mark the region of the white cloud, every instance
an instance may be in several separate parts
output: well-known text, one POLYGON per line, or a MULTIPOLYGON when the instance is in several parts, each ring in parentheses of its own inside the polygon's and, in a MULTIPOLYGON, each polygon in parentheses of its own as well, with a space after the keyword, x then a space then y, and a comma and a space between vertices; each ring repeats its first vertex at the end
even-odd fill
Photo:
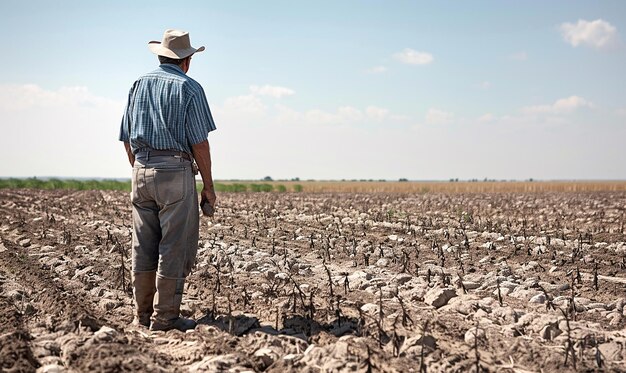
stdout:
POLYGON ((366 70, 367 73, 372 74, 378 74, 385 73, 387 70, 388 69, 384 66, 376 66, 366 70))
POLYGON ((442 110, 434 108, 430 108, 427 112, 425 118, 426 122, 430 124, 445 124, 451 122, 454 118, 454 113, 446 112, 442 110))
POLYGON ((609 23, 601 19, 590 21, 580 19, 576 24, 566 22, 560 25, 560 31, 564 40, 568 43, 575 47, 580 45, 589 46, 597 48, 601 48, 608 47, 617 43, 617 29, 609 23))
POLYGON ((526 52, 525 51, 521 51, 519 52, 514 53, 510 55, 509 54, 509 59, 521 61, 524 61, 528 59, 528 56, 526 52))
POLYGON ((230 125, 258 125, 260 119, 268 116, 268 107, 255 95, 250 94, 248 95, 242 95, 227 98, 222 105, 212 105, 213 114, 217 127, 220 128, 220 123, 226 123, 230 125))
POLYGON ((302 121, 303 115, 299 112, 287 106, 283 105, 275 105, 274 108, 276 111, 276 119, 277 123, 284 124, 296 124, 302 121))
POLYGON ((370 118, 377 120, 382 120, 386 118, 389 113, 389 110, 387 109, 374 106, 368 106, 365 111, 367 116, 370 118))
POLYGON ((361 111, 353 107, 349 106, 343 106, 338 109, 338 114, 341 119, 347 121, 351 122, 356 121, 362 119, 363 115, 361 111))
POLYGON ((529 106, 522 109, 522 112, 526 114, 566 114, 574 111, 580 108, 592 108, 595 106, 591 102, 581 97, 577 96, 570 96, 570 97, 557 100, 556 102, 550 105, 541 105, 529 106))
POLYGON ((620 108, 615 111, 615 113, 619 116, 626 117, 626 108, 620 108))
POLYGON ((275 119, 277 123, 293 125, 291 124, 300 125, 304 124, 309 125, 336 125, 354 123, 362 121, 366 118, 362 111, 352 106, 343 106, 338 108, 333 112, 326 111, 319 109, 312 109, 302 112, 293 109, 284 105, 275 105, 275 119))
POLYGON ((124 106, 124 102, 98 96, 85 87, 63 87, 54 90, 46 89, 34 84, 10 85, 0 85, 0 111, 2 134, 0 138, 0 156, 7 159, 19 154, 19 162, 0 162, 0 175, 21 177, 32 176, 53 176, 118 177, 122 175, 130 176, 130 169, 121 143, 117 140, 124 106), (27 149, 28 157, 23 153, 27 149), (87 137, 93 141, 86 141, 87 137))
POLYGON ((338 115, 321 110, 317 109, 307 111, 303 116, 307 123, 329 124, 338 122, 338 115))
POLYGON ((307 123, 312 124, 345 124, 357 122, 363 119, 363 115, 361 111, 351 106, 344 106, 339 108, 334 112, 328 112, 317 109, 309 110, 304 113, 304 118, 307 123))
POLYGON ((404 122, 411 121, 412 119, 410 116, 401 114, 391 114, 393 115, 389 115, 389 119, 398 122, 404 122))
POLYGON ((118 102, 94 95, 85 87, 80 86, 66 87, 62 87, 55 91, 50 90, 46 90, 37 85, 31 84, 25 84, 23 85, 4 85, 0 86, 0 109, 12 111, 16 111, 35 108, 75 107, 96 107, 119 106, 118 102))
POLYGON ((253 95, 242 95, 238 96, 232 97, 226 99, 221 109, 223 112, 232 114, 243 113, 255 115, 263 115, 266 111, 267 107, 262 102, 259 98, 253 95))
POLYGON ((493 121, 497 118, 491 113, 487 113, 478 118, 478 122, 484 123, 488 123, 493 121))
POLYGON ((250 90, 253 94, 269 96, 276 98, 280 98, 284 96, 290 96, 295 94, 295 91, 289 88, 279 86, 275 86, 267 85, 261 86, 251 85, 250 90))
POLYGON ((343 106, 338 108, 334 111, 328 111, 317 109, 312 109, 304 111, 298 111, 284 105, 274 105, 275 113, 269 114, 274 116, 276 122, 282 124, 329 125, 372 123, 378 122, 383 120, 400 123, 411 119, 406 116, 394 114, 392 114, 388 109, 372 105, 367 107, 363 110, 352 106, 343 106))
POLYGON ((487 89, 491 88, 491 83, 488 81, 484 81, 479 84, 479 87, 483 89, 487 89))
POLYGON ((402 51, 394 54, 392 57, 399 61, 406 64, 419 65, 424 65, 429 64, 433 62, 434 58, 431 53, 416 51, 410 48, 406 48, 402 51))

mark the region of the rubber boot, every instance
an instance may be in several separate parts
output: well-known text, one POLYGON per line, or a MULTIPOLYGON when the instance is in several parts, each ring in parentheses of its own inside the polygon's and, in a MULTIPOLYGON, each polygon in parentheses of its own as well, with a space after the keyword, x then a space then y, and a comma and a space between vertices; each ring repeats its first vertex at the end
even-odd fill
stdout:
POLYGON ((180 317, 180 308, 185 279, 173 279, 156 277, 156 285, 157 291, 154 306, 154 312, 151 318, 151 322, 150 329, 155 331, 162 330, 162 331, 174 329, 184 331, 196 328, 196 321, 189 319, 180 317))
POLYGON ((135 305, 135 313, 133 323, 135 325, 142 325, 148 327, 150 326, 150 318, 153 312, 153 308, 154 296, 156 292, 156 272, 134 272, 132 281, 133 285, 133 290, 135 305))

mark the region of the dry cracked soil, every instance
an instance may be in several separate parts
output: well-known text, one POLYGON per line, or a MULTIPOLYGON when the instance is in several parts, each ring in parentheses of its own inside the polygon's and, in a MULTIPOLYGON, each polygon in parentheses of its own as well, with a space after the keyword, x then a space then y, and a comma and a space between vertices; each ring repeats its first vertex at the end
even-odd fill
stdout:
POLYGON ((182 313, 199 321, 197 329, 187 332, 153 332, 133 325, 130 281, 130 206, 127 192, 10 190, 0 190, 0 372, 148 371, 153 372, 344 372, 481 372, 626 371, 626 247, 624 231, 625 192, 494 194, 393 194, 221 193, 218 212, 213 219, 202 218, 197 266, 186 282, 182 313))

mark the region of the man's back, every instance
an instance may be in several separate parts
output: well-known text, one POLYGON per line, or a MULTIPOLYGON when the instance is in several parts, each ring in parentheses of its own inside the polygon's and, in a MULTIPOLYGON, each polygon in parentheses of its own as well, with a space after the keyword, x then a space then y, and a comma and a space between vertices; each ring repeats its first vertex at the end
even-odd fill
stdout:
POLYGON ((215 129, 210 111, 206 103, 204 92, 200 84, 185 74, 178 66, 169 64, 162 64, 155 70, 140 77, 131 88, 129 95, 128 109, 123 119, 122 130, 126 131, 134 152, 142 148, 179 150, 191 154, 191 145, 201 141, 205 138, 207 133, 215 129))

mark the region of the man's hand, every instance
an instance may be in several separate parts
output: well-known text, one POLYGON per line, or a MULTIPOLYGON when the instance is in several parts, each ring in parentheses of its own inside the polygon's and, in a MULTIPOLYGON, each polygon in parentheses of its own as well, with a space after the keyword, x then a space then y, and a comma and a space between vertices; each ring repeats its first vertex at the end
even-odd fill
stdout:
POLYGON ((216 199, 211 171, 211 162, 210 149, 208 139, 200 143, 192 145, 192 151, 204 185, 201 194, 201 201, 207 201, 214 210, 216 199))
POLYGON ((135 158, 130 145, 128 142, 124 142, 125 149, 127 154, 130 165, 131 165, 132 168, 134 165, 135 158))
MULTIPOLYGON (((211 207, 215 210, 216 196, 213 186, 214 185, 212 185, 207 188, 206 186, 202 189, 201 194, 201 201, 205 201, 209 203, 211 207)), ((203 214, 208 216, 210 214, 206 214, 203 209, 203 214)))

